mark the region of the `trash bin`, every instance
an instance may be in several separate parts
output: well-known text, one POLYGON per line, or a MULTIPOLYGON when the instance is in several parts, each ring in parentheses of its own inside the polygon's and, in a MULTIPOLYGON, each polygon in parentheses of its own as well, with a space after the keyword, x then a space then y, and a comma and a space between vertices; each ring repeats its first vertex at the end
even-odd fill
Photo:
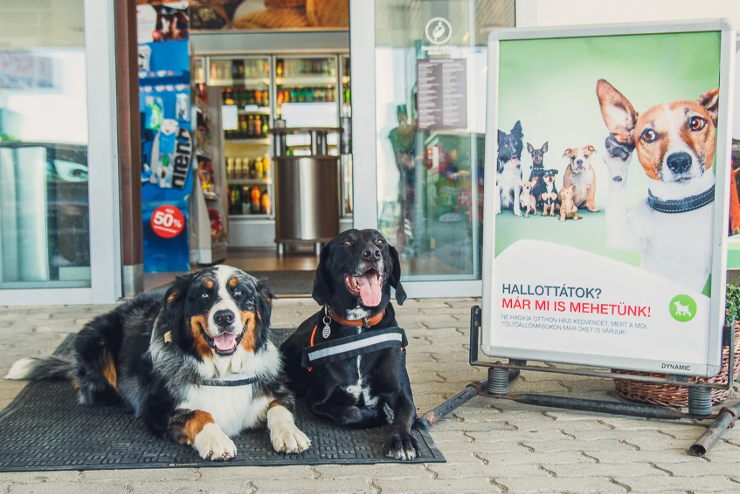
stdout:
POLYGON ((278 248, 278 253, 283 255, 286 244, 313 243, 318 254, 322 244, 327 242, 339 234, 340 193, 339 156, 328 156, 326 134, 334 132, 341 132, 341 128, 275 128, 270 131, 274 138, 273 155, 275 186, 275 238, 278 248), (307 134, 311 136, 311 156, 286 156, 285 138, 286 134, 307 134))

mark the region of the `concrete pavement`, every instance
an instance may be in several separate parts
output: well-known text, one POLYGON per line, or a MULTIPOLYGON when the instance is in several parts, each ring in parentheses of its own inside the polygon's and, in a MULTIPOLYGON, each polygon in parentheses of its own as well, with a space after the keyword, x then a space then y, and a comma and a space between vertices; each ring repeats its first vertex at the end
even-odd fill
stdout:
MULTIPOLYGON (((599 492, 740 492, 740 431, 730 429, 705 459, 688 456, 687 448, 705 429, 698 424, 657 421, 531 407, 507 401, 476 398, 431 429, 431 435, 448 461, 444 464, 412 465, 248 467, 65 472, 11 473, 0 474, 0 493, 157 493, 180 492, 221 493, 336 493, 365 492, 370 493, 563 492, 576 493, 599 492)), ((470 381, 485 378, 484 370, 467 366, 468 319, 470 306, 480 301, 472 299, 410 300, 397 310, 398 320, 409 336, 408 367, 417 408, 423 413, 463 388, 470 381)), ((69 333, 77 332, 86 321, 110 307, 46 307, 0 308, 0 376, 20 357, 51 353, 69 333)), ((546 392, 569 396, 614 399, 613 382, 562 375, 529 372, 512 383, 512 392, 546 392)), ((294 327, 317 309, 313 300, 276 300, 273 327, 294 327)), ((6 407, 23 387, 24 383, 0 380, 0 408, 6 407)))

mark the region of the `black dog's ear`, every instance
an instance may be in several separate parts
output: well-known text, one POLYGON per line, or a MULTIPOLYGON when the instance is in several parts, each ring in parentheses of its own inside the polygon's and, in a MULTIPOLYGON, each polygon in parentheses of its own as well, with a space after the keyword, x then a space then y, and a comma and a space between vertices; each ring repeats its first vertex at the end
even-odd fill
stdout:
POLYGON ((195 275, 191 275, 181 276, 177 277, 173 284, 167 291, 164 297, 164 301, 163 314, 166 325, 170 331, 178 327, 186 326, 184 306, 187 298, 188 290, 195 275))
POLYGON ((534 150, 533 146, 528 142, 527 145, 527 151, 531 154, 534 150))
POLYGON ((401 275, 401 268, 398 251, 392 246, 388 245, 390 255, 392 264, 392 271, 389 280, 389 284, 396 290, 396 300, 399 306, 403 305, 407 297, 406 293, 400 281, 401 275))
POLYGON ((257 283, 257 295, 255 303, 259 318, 263 328, 270 328, 271 322, 272 303, 275 297, 269 288, 266 279, 260 279, 257 283))
POLYGON ((522 126, 520 121, 517 121, 512 129, 511 134, 515 136, 515 137, 522 138, 523 136, 523 131, 522 126))
POLYGON ((330 293, 329 283, 331 283, 330 277, 328 274, 328 270, 329 254, 333 241, 326 244, 322 249, 320 253, 320 259, 319 264, 316 270, 315 278, 312 293, 312 298, 320 305, 327 305, 329 301, 330 293))
POLYGON ((546 141, 543 145, 541 149, 542 153, 546 153, 548 150, 548 142, 546 141))
POLYGON ((500 145, 506 136, 506 135, 503 131, 499 130, 498 131, 498 144, 500 145))

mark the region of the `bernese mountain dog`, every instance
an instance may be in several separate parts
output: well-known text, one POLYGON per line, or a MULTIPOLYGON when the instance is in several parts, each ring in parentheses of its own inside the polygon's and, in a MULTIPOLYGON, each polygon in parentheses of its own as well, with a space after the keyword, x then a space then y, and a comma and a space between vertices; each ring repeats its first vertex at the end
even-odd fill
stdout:
POLYGON ((31 357, 19 360, 10 369, 6 379, 71 379, 82 404, 92 405, 122 402, 156 434, 193 447, 203 459, 226 460, 237 455, 237 449, 231 438, 244 430, 260 426, 266 421, 273 447, 279 452, 300 453, 309 447, 310 439, 294 425, 293 413, 294 397, 286 386, 280 353, 270 339, 270 320, 273 296, 265 283, 234 267, 220 265, 178 278, 164 295, 143 294, 88 322, 74 339, 74 350, 70 356, 31 357))

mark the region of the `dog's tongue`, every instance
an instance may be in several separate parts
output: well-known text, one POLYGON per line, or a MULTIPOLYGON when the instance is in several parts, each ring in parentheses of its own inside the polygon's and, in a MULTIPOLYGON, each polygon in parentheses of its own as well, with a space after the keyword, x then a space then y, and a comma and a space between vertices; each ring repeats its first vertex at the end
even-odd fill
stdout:
POLYGON ((235 345, 236 340, 235 335, 231 334, 224 333, 214 338, 214 343, 216 348, 221 351, 227 351, 233 349, 235 345))
POLYGON ((380 279, 374 272, 370 272, 355 278, 358 282, 360 290, 360 296, 363 304, 368 307, 374 307, 379 305, 381 301, 382 295, 380 279))

